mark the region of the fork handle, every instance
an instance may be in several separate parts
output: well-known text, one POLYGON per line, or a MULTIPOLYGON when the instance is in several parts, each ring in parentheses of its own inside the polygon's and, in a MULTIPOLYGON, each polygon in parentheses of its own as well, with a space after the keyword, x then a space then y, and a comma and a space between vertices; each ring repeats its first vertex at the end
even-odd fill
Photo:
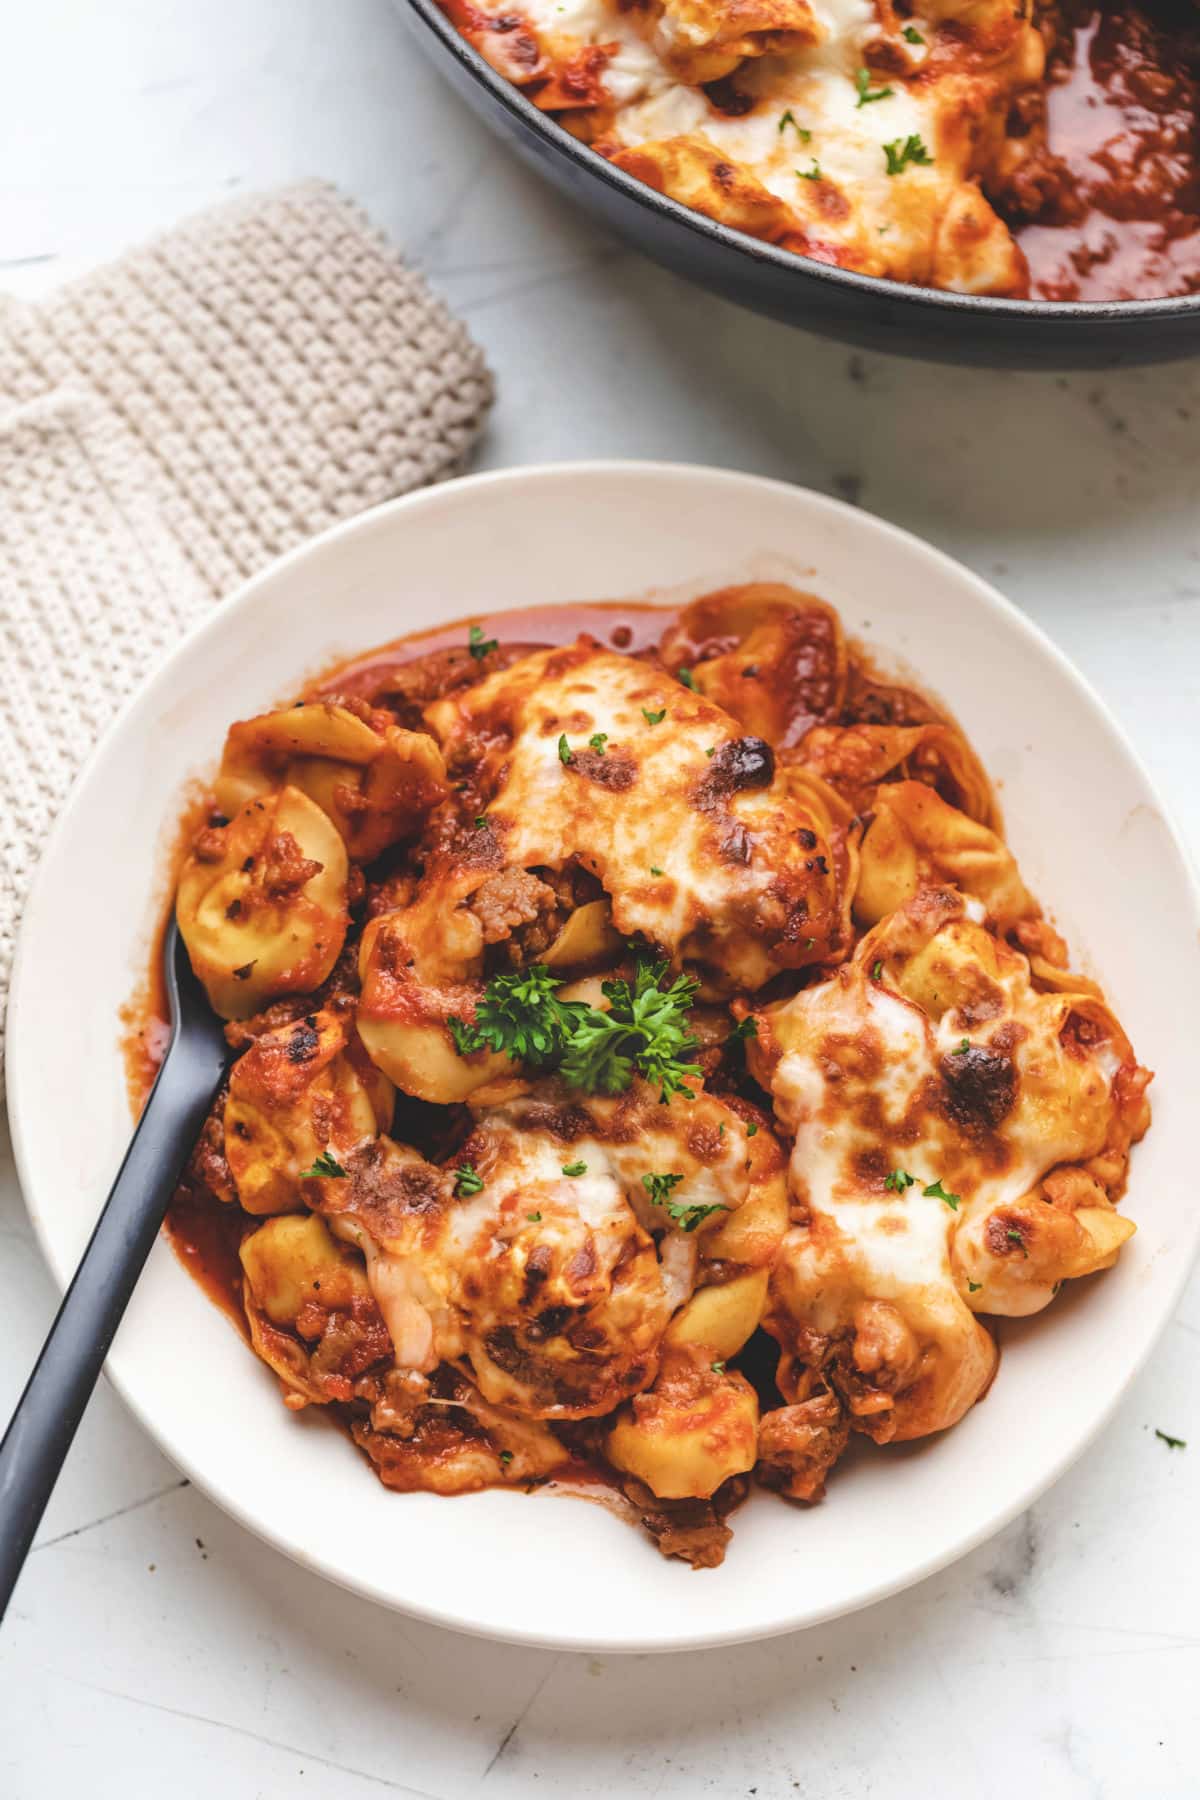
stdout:
POLYGON ((201 1128, 224 1068, 184 1050, 187 1038, 173 1040, 102 1211, 0 1446, 0 1620, 3 1616, 38 1525, 134 1287, 163 1219, 186 1158, 201 1128))

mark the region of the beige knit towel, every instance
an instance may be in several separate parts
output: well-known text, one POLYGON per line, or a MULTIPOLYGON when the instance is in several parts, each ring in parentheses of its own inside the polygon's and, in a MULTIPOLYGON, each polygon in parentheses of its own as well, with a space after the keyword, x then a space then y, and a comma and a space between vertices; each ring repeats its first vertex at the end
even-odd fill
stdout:
POLYGON ((369 505, 455 472, 477 436, 491 400, 491 377, 472 339, 348 201, 323 184, 307 184, 209 212, 34 307, 0 301, 0 1073, 3 1065, 3 1017, 19 912, 42 845, 74 777, 112 713, 177 637, 212 601, 302 539, 369 505))

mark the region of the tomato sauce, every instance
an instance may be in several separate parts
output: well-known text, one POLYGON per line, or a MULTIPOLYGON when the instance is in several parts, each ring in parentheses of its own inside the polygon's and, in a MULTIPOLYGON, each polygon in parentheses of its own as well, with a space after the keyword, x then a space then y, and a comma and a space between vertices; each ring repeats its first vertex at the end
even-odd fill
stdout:
POLYGON ((1039 213, 1017 235, 1030 266, 1031 294, 1047 300, 1102 302, 1200 294, 1200 10, 1193 0, 1117 1, 1099 8, 1085 0, 1066 0, 1047 72, 1047 129, 1052 175, 1039 213))

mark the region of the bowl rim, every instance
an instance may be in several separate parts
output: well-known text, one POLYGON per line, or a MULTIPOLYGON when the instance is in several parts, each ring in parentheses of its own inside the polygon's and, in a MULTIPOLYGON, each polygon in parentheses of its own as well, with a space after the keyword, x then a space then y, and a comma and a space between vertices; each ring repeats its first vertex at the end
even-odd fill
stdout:
POLYGON ((537 108, 521 91, 497 72, 453 25, 436 0, 406 0, 410 10, 503 109, 585 172, 648 211, 662 215, 692 235, 713 241, 750 260, 795 275, 798 264, 803 277, 919 311, 926 309, 1006 320, 1028 319, 1064 329, 1074 322, 1119 329, 1124 321, 1187 318, 1200 314, 1200 293, 1125 301, 1051 301, 959 293, 865 274, 787 251, 710 218, 661 193, 617 167, 564 129, 553 117, 537 108))
MULTIPOLYGON (((89 797, 93 768, 110 742, 128 731, 130 718, 169 670, 187 662, 198 642, 228 632, 233 615, 244 615, 262 589, 343 541, 391 528, 396 518, 464 495, 514 485, 636 475, 716 481, 729 487, 768 488, 799 497, 883 539, 902 540, 907 549, 969 581, 982 607, 1003 618, 1072 687, 1116 744, 1157 808, 1196 929, 1200 932, 1200 881, 1188 848, 1128 735, 1080 671, 1039 625, 976 571, 909 530, 838 499, 786 481, 713 465, 630 458, 523 465, 456 478, 383 503, 330 528, 271 561, 206 612, 149 671, 113 717, 70 791, 43 851, 18 933, 9 1011, 8 1106, 18 1178, 35 1235, 56 1284, 65 1291, 76 1263, 56 1240, 40 1201, 35 1158, 38 1119, 26 1100, 26 1059, 21 1053, 25 1015, 37 1005, 29 946, 41 891, 50 885, 60 843, 70 837, 89 797)), ((157 1447, 216 1504, 267 1545, 338 1586, 425 1622, 486 1639, 573 1652, 644 1654, 715 1648, 776 1637, 850 1615, 926 1580, 987 1542, 1048 1491, 1101 1435, 1164 1334, 1200 1251, 1200 1218, 1189 1227, 1187 1247, 1172 1269, 1158 1313, 1134 1355, 1079 1435, 1066 1440, 1012 1499, 971 1530, 947 1534, 936 1550, 908 1568, 901 1579, 885 1576, 847 1600, 807 1611, 802 1608, 759 1625, 726 1624, 704 1633, 686 1629, 630 1638, 599 1636, 584 1629, 551 1634, 464 1616, 460 1610, 399 1596, 381 1582, 345 1572, 328 1552, 299 1544, 263 1521, 223 1469, 203 1465, 164 1427, 153 1403, 144 1402, 127 1370, 120 1370, 120 1338, 104 1368, 108 1378, 157 1447)), ((173 1275, 189 1279, 160 1239, 155 1249, 171 1258, 173 1275)))

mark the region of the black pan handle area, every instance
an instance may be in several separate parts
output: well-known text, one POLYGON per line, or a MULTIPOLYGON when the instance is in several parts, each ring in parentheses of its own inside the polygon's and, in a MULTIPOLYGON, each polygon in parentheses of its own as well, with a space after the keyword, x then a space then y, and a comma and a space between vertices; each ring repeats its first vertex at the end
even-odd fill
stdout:
POLYGON ((188 966, 173 920, 167 934, 166 971, 173 1025, 171 1041, 150 1096, 96 1226, 0 1446, 0 1614, 2 1618, 27 1553, 129 1299, 165 1214, 170 1197, 230 1058, 223 1034, 188 966))

